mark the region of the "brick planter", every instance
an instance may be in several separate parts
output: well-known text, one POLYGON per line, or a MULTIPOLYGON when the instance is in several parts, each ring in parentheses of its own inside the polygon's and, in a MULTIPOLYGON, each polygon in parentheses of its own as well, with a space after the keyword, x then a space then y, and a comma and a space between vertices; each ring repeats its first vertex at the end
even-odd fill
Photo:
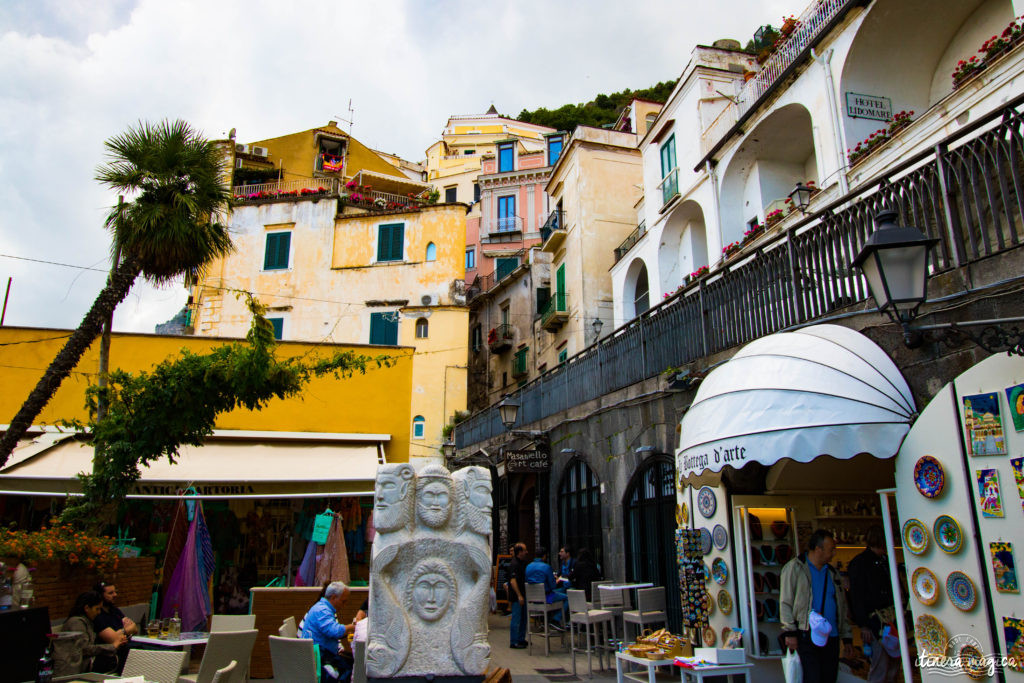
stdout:
POLYGON ((118 594, 117 603, 121 606, 151 601, 155 572, 155 557, 120 558, 118 568, 112 576, 102 576, 95 571, 79 567, 68 567, 56 562, 40 562, 33 573, 35 597, 35 606, 49 608, 50 620, 61 620, 66 617, 79 594, 92 588, 101 578, 116 584, 118 594))

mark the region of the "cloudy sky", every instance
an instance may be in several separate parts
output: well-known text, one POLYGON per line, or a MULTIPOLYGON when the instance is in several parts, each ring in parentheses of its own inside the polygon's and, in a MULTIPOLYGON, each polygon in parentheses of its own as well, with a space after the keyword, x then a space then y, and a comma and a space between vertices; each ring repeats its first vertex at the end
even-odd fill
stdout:
MULTIPOLYGON (((494 2, 471 0, 268 2, 261 0, 0 0, 0 297, 12 277, 6 325, 74 328, 102 286, 109 266, 109 236, 101 229, 104 214, 117 198, 93 180, 94 169, 103 159, 102 142, 141 119, 184 118, 212 138, 224 137, 234 127, 241 142, 308 129, 347 116, 350 98, 354 109, 354 136, 372 146, 417 161, 438 136, 449 114, 483 113, 493 101, 500 112, 514 117, 521 109, 589 101, 597 93, 644 87, 679 76, 694 45, 730 36, 745 43, 757 26, 803 10, 802 0, 659 0, 632 2, 537 0, 494 2)), ((180 285, 158 290, 140 282, 115 314, 115 330, 148 332, 179 310, 187 296, 180 285)))

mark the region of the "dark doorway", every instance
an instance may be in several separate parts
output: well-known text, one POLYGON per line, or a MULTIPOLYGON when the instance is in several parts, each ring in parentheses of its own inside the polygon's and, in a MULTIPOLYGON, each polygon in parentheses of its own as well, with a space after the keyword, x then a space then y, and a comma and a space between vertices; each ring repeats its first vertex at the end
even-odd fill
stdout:
POLYGON ((627 581, 652 582, 666 588, 667 614, 670 630, 677 633, 681 627, 681 609, 675 553, 675 510, 674 465, 669 457, 657 456, 644 462, 634 475, 626 493, 624 504, 627 581))
POLYGON ((600 483, 596 476, 586 463, 580 459, 574 459, 567 466, 559 486, 558 498, 559 512, 559 546, 568 544, 573 547, 576 554, 583 548, 588 548, 605 575, 609 572, 603 562, 603 540, 601 518, 600 483))

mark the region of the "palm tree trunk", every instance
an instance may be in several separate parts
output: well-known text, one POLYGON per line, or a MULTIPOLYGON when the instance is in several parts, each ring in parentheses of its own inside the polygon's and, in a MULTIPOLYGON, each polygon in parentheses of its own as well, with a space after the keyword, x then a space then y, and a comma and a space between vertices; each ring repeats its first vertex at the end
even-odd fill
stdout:
POLYGON ((6 432, 0 440, 0 467, 6 462, 16 445, 53 396, 62 382, 72 371, 88 348, 100 333, 104 322, 120 302, 126 297, 140 272, 135 258, 126 258, 114 271, 80 324, 54 359, 11 422, 6 432))

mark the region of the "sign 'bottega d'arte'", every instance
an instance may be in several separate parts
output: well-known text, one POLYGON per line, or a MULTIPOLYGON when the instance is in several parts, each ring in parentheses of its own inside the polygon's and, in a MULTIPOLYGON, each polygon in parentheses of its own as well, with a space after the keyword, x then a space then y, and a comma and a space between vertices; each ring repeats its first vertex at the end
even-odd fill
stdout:
POLYGON ((889 121, 892 117, 892 109, 891 100, 886 97, 845 92, 847 115, 852 118, 862 118, 883 121, 889 121))

